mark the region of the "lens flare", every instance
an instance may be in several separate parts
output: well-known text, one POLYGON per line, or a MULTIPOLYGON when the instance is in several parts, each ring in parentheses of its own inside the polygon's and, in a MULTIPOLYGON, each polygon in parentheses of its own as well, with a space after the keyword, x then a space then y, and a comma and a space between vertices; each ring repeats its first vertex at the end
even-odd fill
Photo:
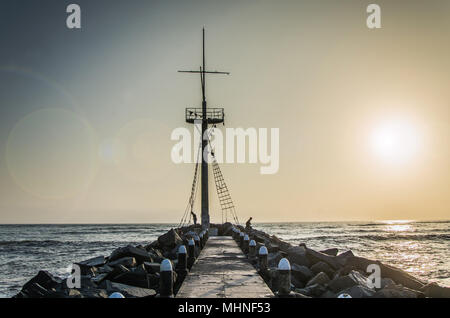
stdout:
POLYGON ((48 199, 63 199, 73 197, 86 190, 96 171, 97 149, 94 136, 94 132, 90 125, 82 118, 73 112, 64 109, 50 108, 45 108, 28 114, 16 123, 9 135, 6 147, 6 161, 9 172, 15 182, 25 191, 41 198, 48 199))

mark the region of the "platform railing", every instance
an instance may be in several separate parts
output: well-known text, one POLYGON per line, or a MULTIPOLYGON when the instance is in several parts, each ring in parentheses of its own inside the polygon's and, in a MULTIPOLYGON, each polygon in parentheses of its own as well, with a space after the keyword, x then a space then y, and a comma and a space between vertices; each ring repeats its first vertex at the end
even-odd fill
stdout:
MULTIPOLYGON (((211 124, 215 124, 224 122, 224 109, 222 108, 208 108, 206 112, 206 118, 208 123, 211 124)), ((185 117, 186 115, 186 122, 190 123, 194 123, 195 120, 203 120, 203 112, 202 108, 186 108, 185 117)))

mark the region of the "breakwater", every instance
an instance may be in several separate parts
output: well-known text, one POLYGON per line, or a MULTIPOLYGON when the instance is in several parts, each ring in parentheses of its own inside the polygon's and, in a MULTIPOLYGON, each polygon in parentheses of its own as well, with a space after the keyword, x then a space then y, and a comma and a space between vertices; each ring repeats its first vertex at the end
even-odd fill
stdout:
MULTIPOLYGON (((172 260, 175 269, 177 265, 177 249, 179 245, 187 244, 189 239, 201 232, 200 228, 192 226, 169 231, 150 244, 144 245, 123 247, 113 251, 110 255, 97 257, 93 259, 77 263, 81 269, 81 283, 80 288, 68 288, 66 280, 55 277, 47 272, 41 272, 24 286, 17 297, 107 297, 114 292, 120 292, 126 297, 154 297, 159 294, 160 272, 160 263, 166 258, 172 260)), ((334 250, 319 252, 304 246, 295 246, 263 232, 255 230, 248 230, 249 236, 257 242, 258 248, 264 244, 268 250, 268 272, 263 274, 266 281, 273 290, 277 289, 277 273, 276 268, 281 258, 286 258, 290 261, 291 267, 292 292, 306 297, 335 297, 339 293, 349 288, 360 285, 359 283, 349 287, 353 282, 364 281, 357 278, 367 277, 366 268, 368 263, 380 263, 359 257, 348 251, 341 252, 334 250), (335 279, 349 276, 346 284, 337 287, 335 279), (347 288, 339 290, 342 286, 347 288)), ((400 270, 382 264, 382 270, 383 288, 378 290, 369 288, 370 292, 360 296, 393 297, 443 297, 449 291, 434 284, 430 285, 400 270)), ((231 224, 213 225, 212 229, 217 229, 219 235, 231 235, 231 224)), ((176 285, 181 283, 179 278, 175 276, 174 281, 176 285)), ((352 288, 361 291, 364 286, 352 288)), ((254 264, 258 269, 258 263, 254 264)))

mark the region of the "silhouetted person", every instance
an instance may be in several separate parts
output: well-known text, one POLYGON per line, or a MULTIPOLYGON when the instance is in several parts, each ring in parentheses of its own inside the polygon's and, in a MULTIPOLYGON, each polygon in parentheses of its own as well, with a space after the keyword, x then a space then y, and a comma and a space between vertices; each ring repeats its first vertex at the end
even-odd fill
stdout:
POLYGON ((193 218, 194 225, 197 225, 197 217, 195 213, 191 211, 191 214, 193 218))
POLYGON ((250 217, 246 223, 246 229, 251 229, 251 225, 252 217, 250 217))

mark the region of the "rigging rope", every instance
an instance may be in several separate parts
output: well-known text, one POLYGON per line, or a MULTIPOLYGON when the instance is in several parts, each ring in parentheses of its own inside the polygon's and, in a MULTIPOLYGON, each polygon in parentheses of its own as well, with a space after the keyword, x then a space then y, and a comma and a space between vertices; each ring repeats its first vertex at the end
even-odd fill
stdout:
POLYGON ((191 219, 191 213, 193 210, 193 205, 194 205, 197 192, 198 184, 198 178, 199 172, 198 167, 200 162, 199 158, 202 145, 200 141, 199 147, 197 152, 196 163, 191 191, 190 197, 184 213, 182 218, 178 226, 179 227, 190 223, 191 219))
MULTIPOLYGON (((216 189, 221 207, 222 211, 222 223, 224 223, 224 213, 226 222, 228 221, 228 213, 230 213, 235 223, 239 225, 239 222, 232 199, 220 168, 215 156, 214 150, 212 147, 210 138, 214 130, 215 124, 207 136, 209 148, 209 152, 212 158, 213 172, 216 189)), ((197 157, 190 197, 184 213, 178 226, 179 227, 189 224, 191 221, 191 213, 193 210, 198 188, 199 164, 201 163, 200 156, 202 153, 202 142, 200 141, 197 153, 197 157)))

